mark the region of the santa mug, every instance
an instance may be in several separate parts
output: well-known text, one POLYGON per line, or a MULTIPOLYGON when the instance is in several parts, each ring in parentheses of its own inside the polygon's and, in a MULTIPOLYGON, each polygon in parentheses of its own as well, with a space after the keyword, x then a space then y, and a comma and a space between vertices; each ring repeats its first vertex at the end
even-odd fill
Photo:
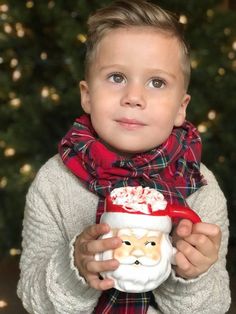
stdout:
POLYGON ((171 205, 166 201, 161 193, 154 189, 139 187, 124 187, 114 189, 108 197, 107 195, 105 210, 101 217, 100 223, 107 223, 111 228, 110 232, 102 236, 103 239, 115 236, 121 237, 122 243, 121 247, 114 250, 109 250, 96 255, 95 260, 102 261, 114 258, 119 261, 119 267, 115 270, 101 273, 103 278, 110 278, 114 280, 114 287, 120 291, 136 293, 150 291, 156 288, 167 279, 171 271, 171 264, 174 264, 176 249, 172 246, 170 234, 172 227, 173 220, 184 218, 196 223, 201 221, 198 215, 188 207, 176 205, 171 205))

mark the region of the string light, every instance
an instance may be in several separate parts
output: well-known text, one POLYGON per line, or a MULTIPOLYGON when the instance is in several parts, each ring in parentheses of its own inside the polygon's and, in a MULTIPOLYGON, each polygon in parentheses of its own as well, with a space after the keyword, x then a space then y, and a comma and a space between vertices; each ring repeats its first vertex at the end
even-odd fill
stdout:
POLYGON ((236 41, 234 41, 232 45, 233 50, 235 50, 236 52, 236 41))
POLYGON ((214 11, 212 9, 208 9, 206 13, 206 15, 210 18, 212 18, 214 15, 214 11))
POLYGON ((22 24, 18 22, 17 24, 16 22, 15 28, 16 26, 16 30, 20 30, 23 29, 23 25, 22 24))
POLYGON ((19 108, 21 105, 21 100, 19 98, 15 98, 10 101, 10 105, 15 108, 19 108))
POLYGON ((0 300, 0 308, 4 308, 8 306, 8 303, 6 301, 2 300, 0 300))
POLYGON ((199 64, 197 60, 193 59, 195 60, 191 60, 191 67, 192 69, 196 69, 197 68, 199 64))
POLYGON ((0 188, 3 189, 7 186, 8 181, 6 177, 2 177, 1 179, 0 177, 0 188))
POLYGON ((19 70, 15 70, 12 75, 13 82, 14 81, 16 81, 20 79, 22 75, 20 71, 19 70))
POLYGON ((23 38, 25 36, 25 32, 24 29, 21 29, 17 30, 17 35, 19 38, 23 38))
POLYGON ((227 28, 224 29, 224 33, 227 37, 228 36, 231 34, 231 29, 227 27, 227 28))
POLYGON ((49 57, 48 56, 46 52, 42 52, 40 55, 41 60, 45 60, 49 57))
POLYGON ((216 112, 213 110, 212 110, 208 112, 208 118, 209 120, 213 120, 216 119, 216 112))
POLYGON ((235 53, 231 51, 231 52, 228 53, 228 57, 231 61, 232 60, 235 58, 235 53))
POLYGON ((12 33, 13 29, 11 25, 9 23, 5 23, 3 27, 3 28, 5 32, 5 33, 9 34, 12 33))
POLYGON ((224 156, 220 156, 219 155, 218 160, 220 163, 224 163, 225 161, 225 157, 224 156))
POLYGON ((53 1, 49 1, 48 4, 48 8, 51 9, 55 6, 55 2, 53 1))
POLYGON ((85 43, 87 39, 85 35, 80 33, 80 34, 77 35, 77 38, 81 43, 85 43))
POLYGON ((183 24, 187 24, 188 23, 188 19, 186 15, 180 15, 179 20, 180 23, 183 24))
POLYGON ((51 95, 51 99, 56 102, 58 102, 60 100, 60 96, 56 93, 54 93, 51 95))
POLYGON ((8 5, 7 4, 4 4, 0 5, 0 12, 2 12, 6 13, 9 9, 8 5))
POLYGON ((16 29, 17 35, 19 37, 24 37, 25 33, 25 31, 23 25, 20 23, 16 23, 16 27, 15 25, 16 29))
POLYGON ((21 250, 20 249, 12 248, 9 250, 9 254, 12 256, 16 256, 21 254, 21 250))
POLYGON ((3 19, 3 21, 6 20, 7 20, 8 16, 6 13, 2 13, 0 16, 2 21, 3 19))
POLYGON ((50 88, 46 86, 42 88, 41 93, 41 97, 46 98, 50 97, 54 102, 59 102, 60 98, 59 94, 57 93, 55 88, 53 87, 50 88))
POLYGON ((45 98, 49 97, 50 91, 49 93, 49 88, 45 86, 45 88, 44 86, 41 91, 41 95, 44 99, 45 98))
POLYGON ((11 59, 10 64, 11 68, 13 68, 17 66, 18 64, 18 60, 16 58, 12 58, 14 59, 11 59))
POLYGON ((4 152, 5 157, 10 157, 14 156, 16 152, 14 148, 10 147, 9 147, 5 149, 4 152))
POLYGON ((22 28, 22 30, 18 30, 17 32, 17 36, 21 38, 23 38, 25 36, 25 32, 22 28))
POLYGON ((20 169, 20 173, 23 175, 28 175, 32 170, 32 166, 29 164, 24 164, 20 169))
POLYGON ((29 9, 33 8, 34 4, 34 2, 32 1, 27 1, 26 3, 26 7, 29 9))
POLYGON ((218 69, 218 73, 220 76, 224 76, 226 72, 224 68, 220 68, 218 69))
POLYGON ((206 133, 207 131, 207 126, 203 124, 199 124, 198 127, 197 126, 199 132, 202 133, 206 133))

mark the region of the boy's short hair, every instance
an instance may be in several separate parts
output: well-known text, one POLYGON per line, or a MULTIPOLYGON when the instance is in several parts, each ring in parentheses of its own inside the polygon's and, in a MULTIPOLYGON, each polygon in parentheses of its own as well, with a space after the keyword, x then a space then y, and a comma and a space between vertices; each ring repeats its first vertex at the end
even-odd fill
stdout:
POLYGON ((102 38, 111 31, 118 28, 123 28, 139 26, 149 26, 167 35, 176 37, 179 41, 182 54, 181 66, 183 71, 185 87, 187 91, 190 78, 190 61, 189 50, 184 38, 183 31, 183 27, 178 18, 172 13, 165 10, 154 4, 144 0, 120 0, 114 2, 108 6, 97 10, 88 20, 88 24, 87 51, 85 61, 85 70, 86 76, 88 76, 90 64, 91 64, 95 56, 97 47, 102 38))

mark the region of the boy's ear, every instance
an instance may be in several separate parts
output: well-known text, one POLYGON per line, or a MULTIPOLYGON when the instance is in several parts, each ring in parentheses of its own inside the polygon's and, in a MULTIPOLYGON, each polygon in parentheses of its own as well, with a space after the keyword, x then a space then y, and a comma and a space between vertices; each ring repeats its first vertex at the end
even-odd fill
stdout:
POLYGON ((175 120, 174 125, 177 127, 181 126, 184 122, 186 117, 186 110, 189 103, 191 99, 191 96, 189 94, 185 94, 183 98, 178 111, 175 120))
POLYGON ((80 87, 81 103, 81 105, 83 109, 85 112, 86 113, 90 114, 91 109, 90 100, 89 90, 88 83, 85 81, 81 81, 79 85, 80 87))

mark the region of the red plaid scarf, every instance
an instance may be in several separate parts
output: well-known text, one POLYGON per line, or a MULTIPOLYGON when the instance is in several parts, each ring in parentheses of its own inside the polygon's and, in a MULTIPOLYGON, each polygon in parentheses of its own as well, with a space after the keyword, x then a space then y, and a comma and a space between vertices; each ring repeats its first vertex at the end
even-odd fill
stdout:
MULTIPOLYGON (((115 153, 110 151, 98 138, 92 126, 89 116, 85 114, 76 120, 73 126, 59 144, 59 152, 63 161, 68 168, 85 184, 88 189, 99 196, 99 200, 96 218, 98 224, 100 217, 104 210, 104 200, 106 195, 112 190, 117 187, 128 186, 148 186, 161 192, 171 204, 177 203, 186 204, 185 199, 206 183, 200 173, 201 145, 201 139, 195 127, 190 123, 186 121, 181 127, 174 128, 168 139, 160 146, 148 152, 137 154, 128 159, 115 153)), ((150 294, 135 294, 135 302, 131 302, 134 298, 134 294, 125 294, 112 289, 111 291, 103 293, 94 313, 101 314, 117 313, 122 314, 129 307, 128 313, 142 314, 146 313, 150 302, 150 294), (113 296, 110 295, 112 290, 113 296)))

